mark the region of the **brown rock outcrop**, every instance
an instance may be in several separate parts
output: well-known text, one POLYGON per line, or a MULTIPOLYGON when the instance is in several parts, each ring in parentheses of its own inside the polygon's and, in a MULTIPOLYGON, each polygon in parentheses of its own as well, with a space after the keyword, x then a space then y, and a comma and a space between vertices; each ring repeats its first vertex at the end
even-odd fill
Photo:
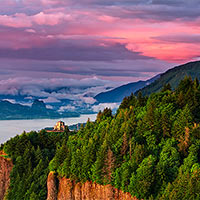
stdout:
POLYGON ((48 176, 47 183, 48 193, 47 200, 57 200, 57 188, 56 177, 54 173, 55 172, 50 172, 48 176))
POLYGON ((6 192, 9 187, 10 181, 10 173, 13 167, 13 164, 11 160, 6 158, 2 157, 3 153, 1 151, 0 154, 0 200, 3 200, 5 196, 6 192))
MULTIPOLYGON (((69 179, 65 178, 59 178, 59 185, 57 198, 51 199, 52 200, 102 200, 137 200, 137 198, 136 197, 132 197, 130 193, 125 193, 120 190, 114 188, 110 185, 103 186, 96 183, 92 183, 91 181, 88 181, 83 184, 74 182, 69 179)), ((52 192, 52 188, 48 188, 48 194, 52 192)), ((48 186, 52 184, 47 184, 48 186)))

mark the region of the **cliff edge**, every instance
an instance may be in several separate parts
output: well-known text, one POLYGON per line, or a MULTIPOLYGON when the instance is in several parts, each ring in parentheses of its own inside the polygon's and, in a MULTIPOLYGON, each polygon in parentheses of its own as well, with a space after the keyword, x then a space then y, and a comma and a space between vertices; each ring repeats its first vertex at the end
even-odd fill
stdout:
POLYGON ((56 177, 53 172, 51 172, 48 177, 47 183, 48 191, 48 195, 47 200, 137 200, 137 198, 136 197, 132 197, 130 193, 125 193, 118 189, 114 188, 110 185, 100 185, 96 183, 92 183, 91 181, 88 181, 83 184, 79 183, 75 183, 75 181, 70 181, 72 180, 62 177, 64 178, 59 178, 58 190, 57 187, 56 181, 56 177))
POLYGON ((6 159, 6 154, 5 154, 2 152, 0 152, 0 200, 3 200, 5 196, 6 192, 9 187, 10 181, 10 174, 13 167, 13 164, 11 160, 7 158, 6 159))

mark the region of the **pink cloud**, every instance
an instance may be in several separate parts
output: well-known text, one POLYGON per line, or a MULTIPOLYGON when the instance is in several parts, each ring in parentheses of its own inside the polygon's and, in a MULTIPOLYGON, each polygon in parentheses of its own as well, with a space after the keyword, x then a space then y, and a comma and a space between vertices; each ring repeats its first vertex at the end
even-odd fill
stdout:
POLYGON ((65 20, 69 20, 71 15, 60 12, 56 13, 48 13, 40 12, 40 13, 30 16, 27 15, 23 13, 17 13, 13 15, 0 15, 0 24, 4 26, 16 28, 18 28, 33 27, 33 23, 35 23, 39 25, 46 25, 53 26, 58 24, 65 20))
MULTIPOLYGON (((75 36, 81 36, 81 43, 84 39, 89 42, 88 38, 98 38, 100 47, 107 44, 103 41, 110 42, 115 42, 125 44, 128 50, 140 52, 145 56, 153 57, 159 59, 173 62, 183 60, 189 60, 196 56, 199 51, 199 45, 194 42, 190 44, 178 41, 160 41, 154 38, 157 37, 170 34, 173 30, 174 35, 181 33, 188 35, 198 34, 200 30, 199 25, 200 20, 196 11, 191 12, 191 7, 186 8, 182 7, 178 8, 171 5, 167 5, 154 4, 150 6, 146 4, 128 6, 121 1, 120 4, 116 5, 110 1, 110 5, 104 1, 100 3, 94 0, 86 0, 74 3, 70 0, 25 0, 17 2, 10 0, 3 4, 6 8, 11 7, 16 8, 16 5, 22 9, 20 13, 0 15, 0 25, 17 29, 5 32, 0 32, 1 39, 0 43, 0 47, 15 48, 21 48, 44 47, 51 42, 58 40, 64 42, 75 36), (32 9, 34 12, 29 14, 22 10, 23 6, 28 10, 32 9), (187 19, 183 14, 184 8, 187 19), (187 20, 193 16, 194 20, 187 20), (181 12, 175 12, 177 8, 181 12), (77 7, 73 4, 80 4, 77 7)), ((95 42, 91 39, 90 43, 95 42)))
POLYGON ((118 20, 119 20, 119 18, 106 15, 101 15, 101 17, 100 15, 98 19, 105 22, 110 23, 114 22, 118 20))
POLYGON ((31 21, 29 20, 25 14, 21 13, 20 14, 18 13, 16 14, 11 16, 5 15, 0 15, 0 24, 4 26, 12 27, 16 28, 27 27, 31 27, 32 25, 31 21))
POLYGON ((33 29, 26 29, 25 31, 29 33, 35 33, 37 32, 33 29))
POLYGON ((60 12, 56 13, 47 13, 41 12, 37 14, 33 16, 32 15, 32 20, 36 23, 40 25, 48 25, 53 26, 58 24, 64 20, 68 20, 70 19, 70 15, 69 14, 65 14, 60 12))
POLYGON ((41 0, 41 3, 44 5, 54 5, 52 6, 59 5, 60 6, 69 4, 71 2, 68 0, 41 0))

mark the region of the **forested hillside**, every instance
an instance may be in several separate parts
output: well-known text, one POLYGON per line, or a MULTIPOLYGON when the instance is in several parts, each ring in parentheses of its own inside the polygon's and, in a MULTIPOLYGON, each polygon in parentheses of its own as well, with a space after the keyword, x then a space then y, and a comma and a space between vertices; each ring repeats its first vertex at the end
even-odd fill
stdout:
POLYGON ((36 132, 24 133, 11 139, 3 145, 0 145, 4 152, 8 153, 8 157, 12 158, 14 166, 10 176, 11 178, 10 188, 7 195, 7 199, 14 200, 24 200, 22 199, 31 200, 41 200, 46 199, 47 193, 46 183, 49 170, 48 171, 48 167, 50 160, 55 156, 56 146, 60 146, 62 143, 67 141, 69 134, 73 134, 73 132, 55 133, 47 133, 44 131, 38 133, 36 132))
POLYGON ((171 69, 160 75, 160 78, 159 78, 155 81, 154 82, 138 91, 137 94, 139 91, 144 95, 149 95, 153 93, 158 92, 162 89, 163 86, 169 83, 171 85, 172 89, 175 89, 178 85, 181 79, 182 80, 185 76, 189 76, 192 77, 193 81, 196 77, 199 79, 200 79, 200 61, 196 61, 194 62, 190 62, 183 65, 178 66, 171 69))
POLYGON ((143 97, 140 92, 137 97, 133 95, 125 98, 122 103, 116 114, 112 116, 112 112, 109 108, 99 113, 95 122, 88 121, 85 127, 82 127, 78 133, 48 134, 44 132, 36 133, 34 132, 15 137, 2 146, 5 152, 13 159, 14 165, 13 171, 11 175, 11 184, 9 192, 7 196, 8 200, 37 199, 46 199, 46 179, 49 171, 55 171, 58 176, 70 178, 72 180, 84 182, 88 180, 102 184, 111 184, 115 187, 128 192, 140 199, 179 200, 200 199, 200 86, 197 78, 193 81, 190 77, 186 77, 175 90, 171 90, 170 85, 166 85, 161 92, 153 94, 149 97, 143 97))
POLYGON ((160 75, 158 75, 146 81, 141 81, 129 83, 116 88, 106 92, 103 92, 99 94, 94 97, 97 101, 99 103, 107 103, 120 102, 127 96, 131 95, 131 93, 134 93, 138 90, 145 87, 146 86, 152 83, 160 77, 160 75))

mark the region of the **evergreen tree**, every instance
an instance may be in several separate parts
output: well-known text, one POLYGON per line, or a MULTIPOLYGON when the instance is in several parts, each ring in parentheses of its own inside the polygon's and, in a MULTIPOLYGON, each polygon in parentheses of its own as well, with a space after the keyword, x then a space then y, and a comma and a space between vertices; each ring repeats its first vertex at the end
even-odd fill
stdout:
POLYGON ((155 172, 154 167, 155 169, 155 166, 156 158, 151 155, 149 157, 145 158, 141 164, 139 166, 136 172, 136 173, 137 174, 133 173, 130 181, 131 181, 129 187, 129 191, 133 196, 135 195, 139 198, 143 198, 151 196, 151 195, 153 192, 153 185, 155 178, 154 174, 155 172))

